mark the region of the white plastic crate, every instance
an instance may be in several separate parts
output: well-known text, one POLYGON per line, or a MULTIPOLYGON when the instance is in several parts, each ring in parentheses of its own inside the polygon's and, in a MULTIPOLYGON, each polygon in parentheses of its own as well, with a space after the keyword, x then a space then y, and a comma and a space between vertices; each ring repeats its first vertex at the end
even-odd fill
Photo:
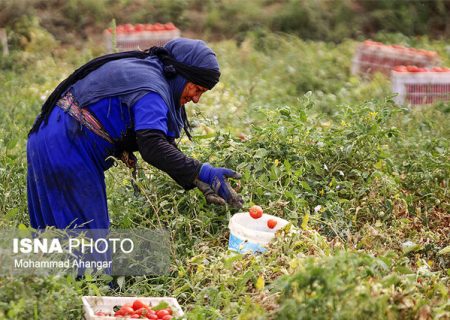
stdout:
POLYGON ((84 316, 86 320, 116 320, 120 318, 112 316, 96 316, 95 313, 100 311, 107 313, 113 313, 113 307, 117 305, 122 305, 126 303, 133 303, 137 299, 148 305, 152 306, 156 306, 161 302, 167 302, 169 306, 173 312, 173 317, 183 317, 184 313, 180 306, 175 298, 169 297, 129 297, 89 296, 83 296, 82 299, 84 312, 84 316))
POLYGON ((419 67, 430 67, 437 66, 441 63, 437 52, 421 49, 409 48, 397 45, 387 45, 377 42, 368 40, 359 45, 352 60, 352 74, 372 74, 376 72, 380 72, 389 75, 393 67, 400 65, 413 65, 419 67))
POLYGON ((433 68, 436 69, 440 69, 440 71, 426 70, 421 70, 418 68, 413 72, 409 72, 407 68, 411 69, 415 67, 405 67, 401 66, 394 69, 391 74, 392 92, 398 94, 395 98, 395 102, 399 105, 422 105, 435 103, 441 101, 447 102, 450 101, 450 69, 444 68, 433 68))
MULTIPOLYGON (((171 40, 180 37, 180 30, 171 23, 165 24, 141 24, 133 25, 129 24, 116 26, 116 46, 119 51, 142 50, 155 46, 162 46, 171 40)), ((108 51, 112 52, 113 43, 112 30, 107 28, 104 32, 105 43, 108 51)))

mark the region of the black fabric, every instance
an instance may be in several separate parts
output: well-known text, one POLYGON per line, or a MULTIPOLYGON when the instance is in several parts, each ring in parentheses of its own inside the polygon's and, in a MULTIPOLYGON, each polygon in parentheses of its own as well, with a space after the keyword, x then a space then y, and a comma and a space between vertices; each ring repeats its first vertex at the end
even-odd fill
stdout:
POLYGON ((130 152, 135 152, 139 150, 137 143, 135 130, 131 128, 128 128, 125 134, 121 137, 119 141, 115 141, 115 156, 118 157, 125 151, 130 152))
POLYGON ((212 69, 201 68, 199 67, 191 66, 181 63, 176 60, 169 54, 168 50, 163 47, 153 47, 149 50, 151 54, 156 55, 162 61, 165 66, 164 69, 166 77, 174 76, 178 73, 179 74, 189 81, 195 84, 199 85, 208 89, 212 89, 218 82, 220 77, 220 71, 212 69))
POLYGON ((196 186, 192 183, 197 176, 201 166, 200 162, 192 158, 188 157, 177 148, 173 139, 168 138, 164 133, 158 130, 139 130, 136 132, 137 138, 137 142, 141 156, 146 162, 165 172, 181 186, 187 190, 194 188, 196 186))

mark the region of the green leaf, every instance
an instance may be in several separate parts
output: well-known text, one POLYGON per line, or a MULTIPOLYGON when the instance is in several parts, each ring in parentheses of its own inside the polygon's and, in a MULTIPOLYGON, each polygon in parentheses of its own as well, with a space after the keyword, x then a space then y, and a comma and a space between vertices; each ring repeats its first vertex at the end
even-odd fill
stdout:
POLYGON ((439 251, 438 254, 439 255, 446 255, 450 254, 450 245, 448 246, 447 246, 439 251))
POLYGON ((410 241, 407 241, 402 244, 402 249, 405 254, 409 254, 407 253, 418 251, 422 249, 423 248, 419 245, 410 241))
POLYGON ((303 217, 301 227, 304 231, 306 229, 309 221, 309 213, 306 213, 303 217))
POLYGON ((18 141, 18 139, 16 138, 12 138, 11 141, 10 139, 6 145, 6 148, 9 150, 13 149, 16 145, 18 141))
POLYGON ((159 304, 151 308, 156 311, 159 310, 164 309, 170 306, 169 305, 167 302, 163 301, 162 300, 159 304))
POLYGON ((100 290, 96 284, 92 283, 90 285, 89 283, 89 288, 94 292, 96 296, 100 296, 102 295, 100 290))
POLYGON ((292 167, 289 161, 286 158, 283 163, 286 171, 289 175, 291 173, 291 169, 292 167))
POLYGON ((18 208, 13 208, 11 209, 6 213, 5 218, 8 220, 13 220, 11 219, 16 218, 16 216, 19 210, 18 208))
POLYGON ((268 153, 267 149, 261 148, 257 150, 254 155, 255 158, 264 158, 268 153))
POLYGON ((312 191, 311 187, 309 185, 306 181, 301 181, 301 186, 306 190, 310 192, 312 191))

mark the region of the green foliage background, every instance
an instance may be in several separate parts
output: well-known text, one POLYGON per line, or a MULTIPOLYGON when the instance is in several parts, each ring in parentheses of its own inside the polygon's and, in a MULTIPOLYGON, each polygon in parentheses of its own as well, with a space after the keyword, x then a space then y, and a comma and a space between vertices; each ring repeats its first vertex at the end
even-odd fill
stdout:
POLYGON ((100 34, 114 17, 118 23, 136 23, 173 22, 184 31, 194 34, 201 34, 203 38, 219 39, 232 38, 242 40, 246 33, 258 29, 268 31, 295 34, 305 39, 339 42, 349 37, 362 37, 381 32, 398 32, 408 36, 425 35, 444 38, 450 36, 450 23, 448 17, 450 10, 450 2, 445 0, 401 1, 381 0, 377 1, 355 0, 254 0, 250 1, 228 0, 73 0, 66 1, 53 0, 1 0, 0 5, 0 27, 5 27, 11 30, 16 29, 16 24, 37 16, 41 24, 61 41, 65 43, 77 43, 95 33, 100 34))

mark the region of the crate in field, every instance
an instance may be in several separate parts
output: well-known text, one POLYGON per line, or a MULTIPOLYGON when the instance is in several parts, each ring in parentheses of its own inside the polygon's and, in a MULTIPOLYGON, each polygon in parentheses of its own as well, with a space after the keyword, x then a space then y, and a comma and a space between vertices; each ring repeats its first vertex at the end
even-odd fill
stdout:
MULTIPOLYGON (((123 305, 127 303, 132 303, 137 299, 153 308, 162 302, 166 302, 173 312, 172 316, 178 318, 184 316, 184 313, 176 299, 171 297, 121 297, 99 296, 83 296, 82 299, 84 314, 84 319, 89 320, 114 320, 119 318, 113 316, 113 307, 117 305, 123 305), (111 316, 102 316, 94 315, 98 312, 102 312, 106 314, 111 314, 111 316)), ((121 317, 122 319, 127 317, 121 317)))
MULTIPOLYGON (((142 50, 155 46, 162 46, 171 40, 180 37, 180 30, 171 23, 161 24, 158 23, 154 24, 140 24, 132 25, 130 24, 120 25, 116 27, 116 47, 119 51, 142 50)), ((113 52, 113 33, 110 27, 104 31, 104 36, 107 49, 109 52, 113 52)))
POLYGON ((428 69, 414 66, 397 66, 392 71, 391 75, 392 91, 397 94, 394 101, 399 105, 421 105, 430 104, 442 101, 443 102, 450 102, 450 68, 436 67, 428 69))
POLYGON ((376 72, 380 72, 386 75, 390 75, 391 69, 396 66, 403 65, 413 65, 419 67, 432 67, 437 66, 441 63, 437 52, 421 49, 409 48, 397 45, 388 45, 378 42, 368 40, 359 45, 352 60, 352 74, 372 74, 376 72))

